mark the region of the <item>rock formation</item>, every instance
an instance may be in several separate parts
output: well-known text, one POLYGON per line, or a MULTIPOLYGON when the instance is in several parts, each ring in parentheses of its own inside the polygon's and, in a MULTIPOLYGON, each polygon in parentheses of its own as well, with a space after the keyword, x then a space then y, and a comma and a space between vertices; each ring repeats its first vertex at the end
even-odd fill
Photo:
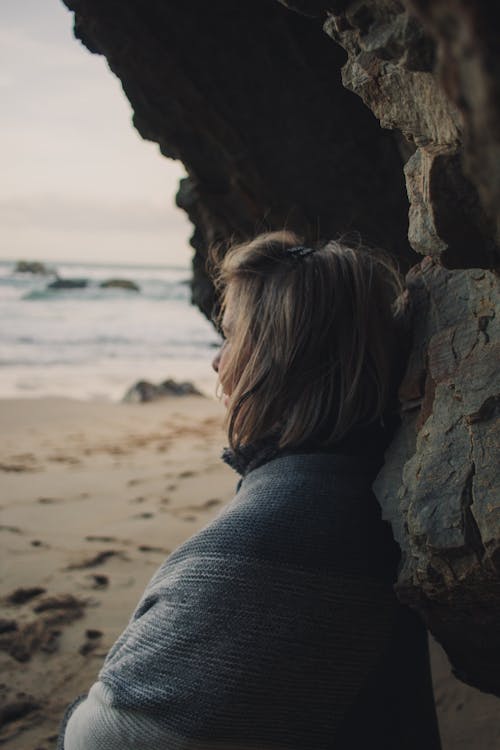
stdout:
POLYGON ((38 261, 34 261, 18 260, 12 273, 32 274, 37 275, 48 275, 54 272, 43 263, 38 261))
POLYGON ((75 13, 75 33, 91 50, 105 55, 134 108, 134 124, 143 137, 156 141, 164 155, 184 161, 189 177, 182 182, 177 199, 195 225, 193 299, 207 315, 213 303, 213 291, 204 270, 206 248, 211 242, 246 237, 264 229, 288 225, 314 240, 356 228, 368 243, 379 243, 397 256, 406 271, 414 313, 413 348, 401 388, 402 424, 388 453, 386 465, 377 482, 377 493, 404 553, 398 587, 400 597, 418 610, 447 651, 458 676, 474 685, 500 695, 500 516, 498 452, 500 439, 499 326, 497 318, 500 208, 500 69, 498 14, 491 2, 456 0, 256 0, 245 2, 187 0, 183 4, 162 1, 64 0, 75 13))
POLYGON ((87 279, 79 278, 78 279, 64 278, 57 276, 55 280, 51 282, 47 285, 47 289, 54 290, 68 290, 79 289, 87 287, 89 283, 87 279))
POLYGON ((128 290, 126 291, 140 292, 140 287, 136 282, 126 279, 110 279, 104 281, 99 284, 100 288, 108 289, 109 288, 113 289, 114 288, 128 290))
POLYGON ((130 388, 127 391, 123 398, 124 403, 140 403, 149 402, 168 397, 191 396, 202 396, 201 392, 189 381, 178 382, 172 379, 168 379, 158 384, 154 384, 148 381, 142 380, 137 382, 130 388))

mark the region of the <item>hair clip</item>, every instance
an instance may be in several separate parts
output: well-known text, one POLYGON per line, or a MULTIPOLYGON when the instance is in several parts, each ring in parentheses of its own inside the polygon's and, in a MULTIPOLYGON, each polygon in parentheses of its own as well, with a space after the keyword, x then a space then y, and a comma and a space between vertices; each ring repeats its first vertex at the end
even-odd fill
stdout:
POLYGON ((296 257, 300 258, 305 257, 310 254, 314 252, 314 248, 311 248, 303 246, 294 246, 296 247, 286 248, 285 250, 285 254, 292 257, 296 257))

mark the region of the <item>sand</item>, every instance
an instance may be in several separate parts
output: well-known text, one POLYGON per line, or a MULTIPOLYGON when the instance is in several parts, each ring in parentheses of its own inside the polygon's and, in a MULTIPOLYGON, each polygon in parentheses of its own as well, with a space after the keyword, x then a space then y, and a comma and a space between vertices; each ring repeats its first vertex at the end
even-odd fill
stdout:
MULTIPOLYGON (((152 404, 116 404, 55 398, 0 400, 1 441, 0 446, 1 515, 0 632, 0 744, 10 750, 50 750, 55 747, 58 725, 65 706, 93 682, 106 653, 126 623, 148 580, 168 553, 211 520, 232 495, 238 477, 218 458, 224 442, 221 405, 208 397, 171 398, 152 404)), ((444 750, 493 750, 500 747, 500 702, 453 679, 444 653, 433 643, 434 682, 444 750)))

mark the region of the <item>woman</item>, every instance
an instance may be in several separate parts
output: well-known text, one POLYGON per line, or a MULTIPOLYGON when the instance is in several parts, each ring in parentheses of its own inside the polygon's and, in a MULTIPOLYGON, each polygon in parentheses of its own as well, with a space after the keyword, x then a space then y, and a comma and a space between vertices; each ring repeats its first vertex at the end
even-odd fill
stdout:
POLYGON ((393 750, 434 750, 440 747, 430 679, 426 632, 417 618, 397 601, 393 592, 399 553, 371 490, 388 439, 383 421, 393 389, 399 334, 393 306, 401 289, 398 274, 387 260, 366 250, 355 250, 335 242, 308 248, 291 232, 274 232, 232 249, 217 266, 224 345, 214 361, 226 405, 229 445, 224 458, 242 474, 234 499, 211 524, 187 541, 168 558, 150 582, 128 626, 112 648, 88 696, 69 709, 60 744, 66 750, 348 750, 371 747, 393 750))

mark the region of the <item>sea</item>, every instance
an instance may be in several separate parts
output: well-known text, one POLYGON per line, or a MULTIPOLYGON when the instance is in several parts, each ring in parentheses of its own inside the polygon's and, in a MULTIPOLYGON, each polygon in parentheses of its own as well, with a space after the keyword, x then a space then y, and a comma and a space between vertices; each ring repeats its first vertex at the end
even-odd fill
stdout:
POLYGON ((215 395, 216 377, 210 365, 220 340, 212 325, 190 302, 189 268, 176 266, 131 265, 67 262, 43 262, 62 279, 80 279, 88 281, 84 288, 50 289, 49 285, 56 276, 15 272, 16 262, 0 261, 0 398, 58 396, 82 399, 121 400, 128 389, 140 379, 158 383, 168 378, 191 382, 208 395, 215 395), (111 279, 125 279, 135 283, 140 291, 101 287, 101 283, 111 279))

